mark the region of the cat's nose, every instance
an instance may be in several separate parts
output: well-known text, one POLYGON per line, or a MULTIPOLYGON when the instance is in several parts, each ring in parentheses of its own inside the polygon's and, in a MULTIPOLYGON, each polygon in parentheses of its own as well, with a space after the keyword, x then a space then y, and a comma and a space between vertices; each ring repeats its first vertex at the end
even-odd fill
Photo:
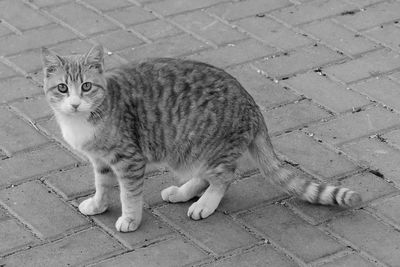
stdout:
POLYGON ((80 104, 71 104, 72 107, 76 110, 77 110, 80 104))

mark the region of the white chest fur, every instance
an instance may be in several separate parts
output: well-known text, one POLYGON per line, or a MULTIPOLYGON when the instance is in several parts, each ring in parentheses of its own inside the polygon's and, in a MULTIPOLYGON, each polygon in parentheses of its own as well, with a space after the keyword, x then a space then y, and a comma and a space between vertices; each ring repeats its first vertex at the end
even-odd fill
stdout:
POLYGON ((75 149, 81 150, 83 145, 94 138, 95 128, 84 118, 76 116, 77 117, 71 116, 66 116, 61 115, 57 116, 58 125, 59 124, 64 138, 68 144, 75 149))

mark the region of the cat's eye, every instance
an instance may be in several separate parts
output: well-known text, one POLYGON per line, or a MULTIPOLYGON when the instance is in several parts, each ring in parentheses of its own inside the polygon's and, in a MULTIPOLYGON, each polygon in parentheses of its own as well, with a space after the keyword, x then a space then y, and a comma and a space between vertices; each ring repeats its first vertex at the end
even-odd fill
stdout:
POLYGON ((68 90, 68 86, 66 84, 62 83, 61 83, 57 85, 57 88, 60 93, 66 93, 68 90))
POLYGON ((81 87, 82 89, 82 91, 86 92, 90 91, 92 87, 92 83, 90 82, 87 82, 83 83, 81 87))

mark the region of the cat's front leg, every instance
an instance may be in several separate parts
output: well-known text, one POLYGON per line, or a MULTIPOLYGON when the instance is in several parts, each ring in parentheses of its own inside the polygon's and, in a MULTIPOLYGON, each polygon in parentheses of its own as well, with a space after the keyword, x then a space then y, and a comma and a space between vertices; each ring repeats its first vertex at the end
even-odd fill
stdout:
POLYGON ((145 160, 140 157, 142 156, 138 155, 120 156, 122 155, 117 156, 112 165, 117 175, 120 188, 120 195, 122 214, 116 222, 115 226, 118 231, 125 232, 135 231, 139 226, 142 218, 143 198, 143 189, 145 166, 145 160))
POLYGON ((102 213, 107 210, 109 202, 110 190, 114 185, 116 180, 116 176, 111 168, 111 166, 107 164, 102 160, 98 158, 91 158, 95 176, 95 187, 96 191, 93 197, 89 198, 80 203, 79 207, 79 211, 83 214, 88 215, 93 215, 102 213))

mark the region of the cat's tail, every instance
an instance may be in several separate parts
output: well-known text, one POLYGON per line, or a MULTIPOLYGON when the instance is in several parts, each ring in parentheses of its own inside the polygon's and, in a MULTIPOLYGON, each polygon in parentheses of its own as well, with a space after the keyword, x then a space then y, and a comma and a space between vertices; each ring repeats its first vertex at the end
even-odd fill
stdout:
POLYGON ((282 164, 275 154, 268 136, 267 132, 261 132, 249 146, 249 152, 259 167, 265 177, 270 177, 273 183, 279 186, 289 193, 296 196, 301 199, 313 203, 327 205, 354 206, 360 204, 362 200, 360 194, 347 188, 341 187, 310 181, 296 175, 293 171, 283 168, 282 164))

